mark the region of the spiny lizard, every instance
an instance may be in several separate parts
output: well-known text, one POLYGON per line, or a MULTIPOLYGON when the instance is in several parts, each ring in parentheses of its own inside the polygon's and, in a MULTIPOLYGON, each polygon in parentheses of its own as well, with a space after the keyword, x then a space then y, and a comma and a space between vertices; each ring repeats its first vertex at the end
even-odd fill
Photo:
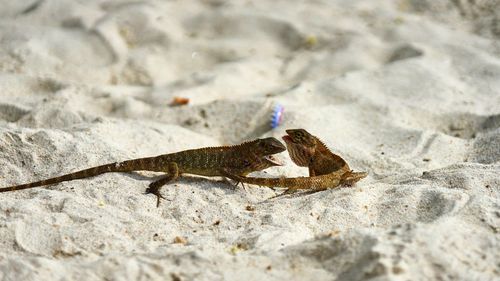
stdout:
POLYGON ((283 137, 292 160, 296 165, 310 168, 309 169, 309 176, 314 176, 323 175, 338 171, 343 178, 341 185, 350 186, 368 175, 366 172, 353 172, 345 160, 331 151, 320 139, 303 129, 290 129, 286 131, 287 135, 283 137))
POLYGON ((282 194, 289 194, 301 189, 306 189, 314 192, 321 191, 341 185, 351 185, 368 175, 364 172, 353 172, 351 171, 344 173, 337 171, 328 174, 309 177, 299 177, 289 178, 285 177, 277 178, 263 178, 239 176, 228 173, 225 176, 239 182, 253 184, 261 186, 274 187, 284 187, 288 189, 282 194))
POLYGON ((303 129, 290 129, 286 131, 287 135, 283 136, 283 140, 285 141, 289 154, 292 160, 296 165, 309 168, 309 176, 312 176, 328 174, 335 171, 341 171, 345 172, 350 171, 349 166, 346 161, 339 156, 335 154, 319 139, 303 129))
POLYGON ((191 174, 205 176, 223 176, 227 173, 239 176, 244 176, 252 172, 262 170, 274 166, 282 165, 274 159, 272 155, 286 150, 285 146, 275 138, 269 138, 259 139, 232 146, 208 147, 188 150, 151 157, 128 160, 121 162, 111 163, 52 178, 25 184, 0 188, 0 192, 13 191, 54 184, 62 182, 92 177, 105 173, 116 172, 127 172, 143 170, 146 171, 163 172, 167 174, 163 177, 149 184, 149 188, 146 189, 146 193, 154 194, 157 198, 157 207, 160 203, 160 198, 164 198, 160 193, 161 187, 169 182, 176 180, 182 174, 191 174))

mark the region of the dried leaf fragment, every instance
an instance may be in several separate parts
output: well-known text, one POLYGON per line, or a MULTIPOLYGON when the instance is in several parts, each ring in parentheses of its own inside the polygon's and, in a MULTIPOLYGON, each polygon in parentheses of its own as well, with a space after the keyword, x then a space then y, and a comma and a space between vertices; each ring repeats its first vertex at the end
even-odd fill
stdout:
POLYGON ((179 97, 174 97, 171 103, 170 102, 170 106, 178 106, 187 105, 189 102, 190 101, 189 98, 179 97))

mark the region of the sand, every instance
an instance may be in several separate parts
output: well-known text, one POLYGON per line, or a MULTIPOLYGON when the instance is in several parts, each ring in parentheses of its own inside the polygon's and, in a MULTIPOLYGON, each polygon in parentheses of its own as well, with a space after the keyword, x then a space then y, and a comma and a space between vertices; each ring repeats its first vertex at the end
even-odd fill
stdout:
MULTIPOLYGON (((39 1, 3 1, 0 11, 0 187, 33 181, 106 163, 207 146, 233 144, 260 137, 282 137, 286 128, 304 128, 321 139, 335 152, 345 158, 353 169, 370 173, 354 187, 268 199, 282 191, 256 187, 236 188, 221 178, 186 177, 162 189, 167 200, 157 209, 154 196, 142 194, 158 173, 111 174, 0 195, 0 280, 499 280, 500 276, 500 22, 500 1, 207 1, 39 1), (282 125, 273 130, 269 127, 270 109, 278 103, 286 108, 282 125), (168 106, 174 97, 190 98, 188 106, 168 106)), ((306 169, 295 166, 284 152, 285 166, 252 174, 267 177, 307 175, 306 169)))

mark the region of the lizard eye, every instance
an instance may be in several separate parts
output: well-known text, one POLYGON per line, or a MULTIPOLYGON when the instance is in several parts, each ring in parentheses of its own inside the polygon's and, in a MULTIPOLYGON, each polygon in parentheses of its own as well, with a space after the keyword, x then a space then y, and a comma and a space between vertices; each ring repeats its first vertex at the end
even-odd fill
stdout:
POLYGON ((260 146, 264 151, 268 151, 270 147, 269 145, 264 142, 262 142, 261 141, 260 146))
POLYGON ((243 164, 246 168, 247 167, 251 165, 250 161, 245 159, 243 162, 243 164))

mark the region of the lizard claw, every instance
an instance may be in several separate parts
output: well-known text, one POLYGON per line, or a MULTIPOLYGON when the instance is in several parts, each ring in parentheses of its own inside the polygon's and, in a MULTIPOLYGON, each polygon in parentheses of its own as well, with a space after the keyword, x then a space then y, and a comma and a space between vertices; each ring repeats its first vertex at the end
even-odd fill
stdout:
POLYGON ((160 204, 160 200, 162 199, 166 199, 164 196, 158 193, 159 194, 155 194, 153 195, 157 196, 157 202, 156 207, 158 208, 160 204))
POLYGON ((231 180, 227 178, 225 178, 227 183, 231 185, 232 186, 232 190, 236 190, 237 189, 239 184, 240 184, 240 182, 235 180, 231 180))
MULTIPOLYGON (((245 191, 247 191, 245 186, 243 182, 242 181, 231 178, 235 183, 232 185, 234 186, 233 190, 236 190, 240 183, 241 183, 242 186, 245 191)), ((228 179, 228 177, 225 178, 228 179)))
POLYGON ((287 195, 292 194, 298 191, 297 190, 297 189, 288 188, 287 190, 282 193, 275 195, 269 198, 270 199, 272 199, 287 195))
POLYGON ((292 194, 297 192, 297 189, 288 188, 285 192, 282 193, 283 195, 292 194))
POLYGON ((241 183, 242 187, 245 192, 247 192, 247 190, 245 185, 242 181, 241 183))
POLYGON ((235 191, 241 182, 242 188, 246 191, 247 191, 246 188, 246 187, 243 182, 239 181, 236 181, 235 185, 234 183, 234 189, 235 191))
POLYGON ((145 194, 152 194, 156 196, 157 198, 157 202, 156 207, 158 208, 160 204, 161 199, 168 200, 160 193, 160 189, 159 187, 152 184, 151 185, 150 183, 149 188, 146 189, 145 194))

